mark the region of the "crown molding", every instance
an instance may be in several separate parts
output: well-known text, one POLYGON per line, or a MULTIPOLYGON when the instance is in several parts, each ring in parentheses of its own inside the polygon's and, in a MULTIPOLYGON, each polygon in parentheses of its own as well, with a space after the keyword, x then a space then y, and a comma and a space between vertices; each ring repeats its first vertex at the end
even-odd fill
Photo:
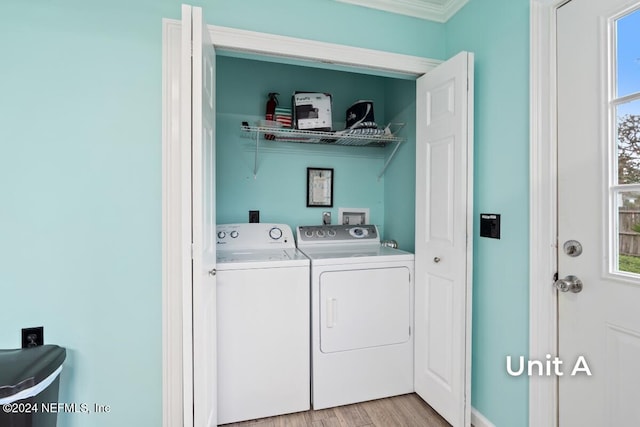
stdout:
POLYGON ((342 0, 336 0, 342 2, 362 6, 399 14, 415 17, 422 19, 444 23, 468 2, 468 0, 443 0, 441 1, 433 0, 342 0))

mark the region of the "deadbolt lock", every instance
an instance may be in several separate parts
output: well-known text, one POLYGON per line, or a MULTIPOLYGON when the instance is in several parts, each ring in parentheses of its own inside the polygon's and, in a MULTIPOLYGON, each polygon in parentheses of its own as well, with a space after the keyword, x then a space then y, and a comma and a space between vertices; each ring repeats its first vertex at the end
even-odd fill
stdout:
POLYGON ((571 257, 577 257, 582 254, 583 249, 581 243, 576 240, 569 240, 564 243, 563 248, 565 254, 571 257))

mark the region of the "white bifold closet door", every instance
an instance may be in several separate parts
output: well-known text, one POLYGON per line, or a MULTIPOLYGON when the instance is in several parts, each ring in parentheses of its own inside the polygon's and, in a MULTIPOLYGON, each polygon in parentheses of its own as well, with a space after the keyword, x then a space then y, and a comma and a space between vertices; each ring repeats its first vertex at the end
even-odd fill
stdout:
POLYGON ((184 281, 192 281, 191 293, 187 288, 183 296, 184 326, 183 331, 184 361, 184 425, 205 426, 217 426, 216 335, 216 300, 215 183, 215 52, 200 8, 182 5, 181 93, 190 98, 182 102, 181 121, 182 171, 191 170, 190 178, 182 183, 183 206, 191 206, 191 216, 183 221, 185 235, 191 234, 191 262, 183 266, 184 281))
POLYGON ((473 53, 462 52, 417 80, 416 199, 415 297, 415 389, 418 394, 454 426, 470 426, 471 267, 472 197, 473 53))

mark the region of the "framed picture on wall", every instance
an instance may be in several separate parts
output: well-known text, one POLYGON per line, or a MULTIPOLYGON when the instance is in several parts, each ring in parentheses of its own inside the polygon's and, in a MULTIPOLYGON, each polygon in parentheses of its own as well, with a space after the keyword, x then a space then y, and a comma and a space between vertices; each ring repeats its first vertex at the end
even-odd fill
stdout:
POLYGON ((333 207, 333 186, 334 170, 331 168, 307 168, 307 207, 333 207))

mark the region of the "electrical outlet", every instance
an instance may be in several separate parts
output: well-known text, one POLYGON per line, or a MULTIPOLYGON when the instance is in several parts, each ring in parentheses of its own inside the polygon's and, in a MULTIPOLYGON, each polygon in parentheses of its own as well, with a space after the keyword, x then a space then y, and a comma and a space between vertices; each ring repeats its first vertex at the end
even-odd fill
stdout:
POLYGON ((23 328, 21 336, 22 336, 22 348, 29 348, 44 345, 44 328, 42 327, 23 328))
POLYGON ((249 223, 259 223, 260 221, 259 214, 260 214, 259 210, 250 210, 249 213, 249 223))

